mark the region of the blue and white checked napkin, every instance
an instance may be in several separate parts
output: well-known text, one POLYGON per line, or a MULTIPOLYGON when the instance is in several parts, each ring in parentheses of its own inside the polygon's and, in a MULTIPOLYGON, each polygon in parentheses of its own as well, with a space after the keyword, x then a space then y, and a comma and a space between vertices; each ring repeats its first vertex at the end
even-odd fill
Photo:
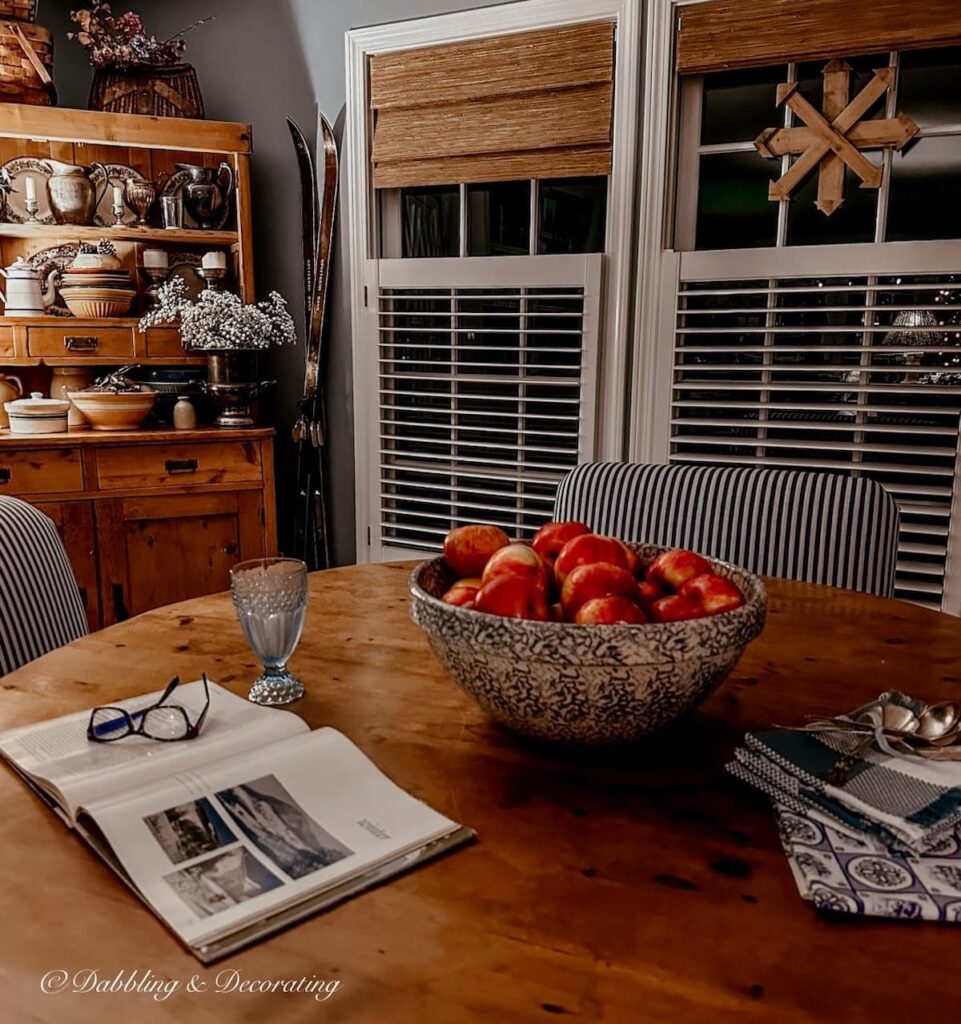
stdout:
POLYGON ((728 769, 796 812, 817 811, 852 833, 864 832, 878 839, 885 847, 908 854, 921 854, 934 847, 961 824, 961 761, 929 761, 920 757, 893 756, 872 748, 859 756, 842 784, 826 782, 839 760, 856 749, 862 737, 828 732, 812 732, 800 729, 782 729, 748 734, 728 769))

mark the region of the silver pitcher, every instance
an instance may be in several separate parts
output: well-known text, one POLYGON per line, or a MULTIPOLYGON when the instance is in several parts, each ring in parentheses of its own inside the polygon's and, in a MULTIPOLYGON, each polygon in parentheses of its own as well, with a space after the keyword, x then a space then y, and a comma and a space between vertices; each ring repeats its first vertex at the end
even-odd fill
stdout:
POLYGON ((108 174, 102 164, 95 162, 88 166, 74 165, 50 159, 42 162, 49 175, 46 183, 51 211, 57 224, 93 225, 96 211, 109 186, 108 174), (99 170, 103 178, 103 190, 98 192, 89 175, 94 170, 99 170))
POLYGON ((218 168, 179 163, 176 166, 177 170, 185 173, 189 177, 182 189, 184 206, 201 229, 213 229, 220 219, 219 215, 232 196, 235 185, 233 170, 228 163, 222 162, 218 168))

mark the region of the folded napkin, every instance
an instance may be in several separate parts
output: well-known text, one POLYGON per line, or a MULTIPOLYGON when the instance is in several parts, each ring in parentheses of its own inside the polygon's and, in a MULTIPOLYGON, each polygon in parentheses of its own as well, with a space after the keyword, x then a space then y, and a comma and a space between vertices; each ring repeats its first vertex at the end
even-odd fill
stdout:
POLYGON ((938 761, 887 753, 877 749, 863 749, 863 734, 809 731, 804 729, 780 729, 748 734, 727 770, 762 790, 791 811, 817 813, 853 834, 864 833, 893 851, 919 856, 934 849, 961 824, 961 761, 938 761), (841 781, 828 782, 840 761, 846 768, 841 781))
POLYGON ((893 918, 961 922, 961 836, 958 832, 943 836, 937 845, 921 856, 894 854, 869 836, 850 832, 825 815, 813 810, 800 814, 781 804, 774 803, 781 839, 800 895, 820 909, 893 918))

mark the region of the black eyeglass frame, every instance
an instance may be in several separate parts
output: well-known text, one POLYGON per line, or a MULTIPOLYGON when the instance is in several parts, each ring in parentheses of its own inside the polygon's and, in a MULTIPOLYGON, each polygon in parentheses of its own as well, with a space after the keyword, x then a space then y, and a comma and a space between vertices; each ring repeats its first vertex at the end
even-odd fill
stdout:
POLYGON ((144 724, 149 713, 163 707, 181 681, 179 676, 175 676, 169 683, 158 701, 154 704, 131 713, 123 708, 112 706, 100 706, 92 709, 87 729, 87 739, 93 742, 108 743, 133 735, 142 735, 149 739, 159 742, 178 742, 196 738, 202 728, 210 706, 210 697, 208 680, 204 672, 202 676, 206 698, 206 702, 195 723, 191 721, 185 709, 179 705, 169 705, 168 710, 177 711, 182 715, 187 727, 183 736, 167 737, 154 736, 144 730, 144 724), (114 713, 117 717, 111 721, 95 726, 94 720, 98 713, 108 711, 114 713), (112 732, 121 729, 117 735, 107 736, 101 734, 106 731, 112 732), (134 719, 139 719, 138 723, 134 725, 134 719))

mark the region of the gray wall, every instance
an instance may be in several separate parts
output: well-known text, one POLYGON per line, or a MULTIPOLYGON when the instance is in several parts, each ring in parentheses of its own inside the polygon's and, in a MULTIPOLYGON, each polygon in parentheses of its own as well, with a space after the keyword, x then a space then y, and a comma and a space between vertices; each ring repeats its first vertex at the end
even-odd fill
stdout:
MULTIPOLYGON (((496 0, 205 0, 166 0, 162 3, 118 0, 113 6, 118 13, 130 7, 140 12, 149 30, 158 35, 170 35, 206 15, 215 15, 217 20, 190 32, 187 59, 197 67, 208 117, 253 124, 254 154, 252 176, 256 281, 260 298, 275 288, 286 297, 301 330, 297 350, 276 350, 269 371, 280 383, 265 411, 278 428, 277 471, 281 545, 287 542, 291 500, 294 492, 294 450, 288 438, 303 380, 302 274, 298 175, 284 116, 290 114, 314 141, 315 108, 323 110, 341 138, 345 100, 344 33, 350 28, 492 5, 496 0)), ((339 565, 354 561, 354 465, 350 322, 344 225, 342 219, 333 269, 326 378, 329 398, 330 485, 334 558, 339 565)), ((86 107, 91 73, 82 49, 64 38, 72 26, 67 12, 80 5, 78 0, 42 0, 39 21, 55 33, 55 78, 62 107, 86 107)))

